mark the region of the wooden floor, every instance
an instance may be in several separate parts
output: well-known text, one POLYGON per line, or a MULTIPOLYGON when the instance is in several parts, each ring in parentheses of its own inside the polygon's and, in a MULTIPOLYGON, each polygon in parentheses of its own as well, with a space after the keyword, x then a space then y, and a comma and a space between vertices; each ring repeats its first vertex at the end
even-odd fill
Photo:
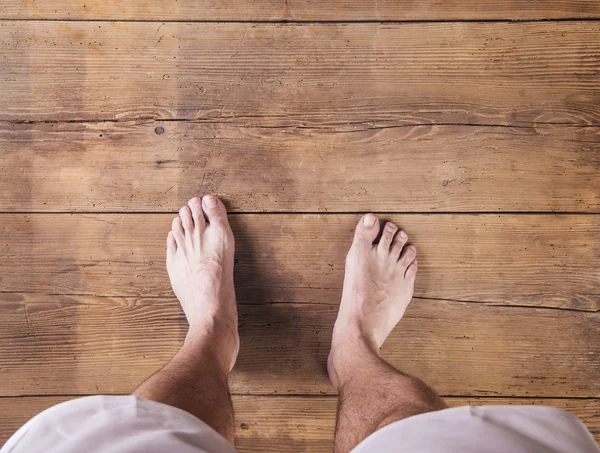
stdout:
POLYGON ((230 380, 236 414, 236 443, 241 452, 331 452, 337 399, 327 378, 325 364, 342 283, 344 258, 356 220, 368 210, 401 224, 419 249, 419 272, 413 304, 383 348, 387 360, 433 385, 452 406, 471 404, 547 404, 573 411, 600 440, 600 0, 502 0, 491 5, 477 0, 414 1, 382 0, 178 0, 7 0, 0 5, 0 443, 30 417, 55 403, 86 394, 126 394, 169 360, 181 343, 187 325, 169 286, 164 265, 164 239, 175 211, 192 196, 215 192, 226 200, 237 241, 236 279, 240 308, 241 355, 230 380))

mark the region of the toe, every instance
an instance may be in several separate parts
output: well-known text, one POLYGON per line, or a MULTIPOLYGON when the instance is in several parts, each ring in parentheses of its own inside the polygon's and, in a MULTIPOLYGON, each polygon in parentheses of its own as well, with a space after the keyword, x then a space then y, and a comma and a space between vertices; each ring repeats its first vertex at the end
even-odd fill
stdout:
POLYGON ((192 233, 194 226, 194 224, 190 208, 187 206, 183 206, 179 211, 179 215, 181 219, 183 227, 185 231, 186 235, 192 233))
POLYGON ((388 256, 390 252, 390 247, 395 235, 398 230, 398 228, 394 223, 388 222, 384 226, 382 235, 378 245, 378 253, 388 256))
POLYGON ((405 247, 400 257, 399 261, 402 266, 406 268, 407 267, 412 263, 413 263, 416 257, 416 249, 413 245, 409 245, 405 247))
POLYGON ((178 216, 173 219, 172 226, 172 231, 177 247, 182 247, 184 243, 184 231, 181 218, 178 216))
POLYGON ((205 195, 202 200, 202 207, 205 214, 207 218, 209 223, 227 223, 227 213, 225 207, 220 199, 213 195, 205 195))
POLYGON ((407 243, 408 237, 407 233, 402 230, 395 236, 391 249, 390 254, 394 259, 398 260, 405 244, 407 243))
POLYGON ((408 267, 405 272, 405 279, 413 283, 414 283, 416 276, 418 268, 418 263, 416 259, 408 266, 408 267))
POLYGON ((367 245, 372 246, 373 242, 376 238, 379 232, 379 219, 373 214, 368 213, 359 222, 356 228, 355 233, 354 240, 354 244, 359 245, 367 245))
POLYGON ((170 260, 175 254, 177 250, 177 246, 176 241, 174 235, 172 231, 169 231, 167 238, 167 260, 170 260))
POLYGON ((188 205, 191 211, 192 216, 195 226, 201 230, 204 229, 206 221, 204 214, 202 210, 202 201, 199 197, 195 197, 189 200, 188 205))

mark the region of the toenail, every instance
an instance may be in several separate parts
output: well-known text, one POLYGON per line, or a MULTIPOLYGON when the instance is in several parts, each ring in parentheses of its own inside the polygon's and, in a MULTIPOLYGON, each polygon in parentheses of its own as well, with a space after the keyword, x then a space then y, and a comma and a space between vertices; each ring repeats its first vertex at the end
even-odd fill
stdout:
POLYGON ((408 237, 406 232, 402 231, 400 231, 399 235, 404 239, 406 239, 408 237))
POLYGON ((377 219, 373 214, 366 214, 363 218, 363 224, 366 226, 372 226, 376 223, 377 219))
POLYGON ((204 203, 205 203, 207 207, 212 208, 216 207, 218 204, 218 200, 215 196, 211 195, 209 195, 204 198, 204 203))

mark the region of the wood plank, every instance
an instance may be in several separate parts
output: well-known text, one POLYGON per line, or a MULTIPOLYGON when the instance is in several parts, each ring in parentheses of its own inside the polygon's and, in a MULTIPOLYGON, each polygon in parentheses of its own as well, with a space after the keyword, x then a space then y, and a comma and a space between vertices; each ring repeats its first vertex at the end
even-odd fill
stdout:
MULTIPOLYGON (((328 453, 332 451, 333 432, 337 407, 337 398, 333 397, 273 397, 269 398, 250 396, 235 396, 233 401, 236 418, 236 447, 241 452, 270 452, 277 453, 286 451, 293 452, 319 452, 328 453)), ((469 398, 452 397, 444 399, 451 408, 467 405, 544 405, 556 407, 571 412, 582 420, 596 439, 600 441, 600 400, 505 398, 469 398)))
MULTIPOLYGON (((383 356, 400 369, 422 378, 444 395, 580 397, 600 396, 597 371, 600 366, 600 355, 596 346, 600 341, 600 314, 535 308, 488 306, 481 304, 415 299, 403 319, 383 347, 383 356)), ((0 296, 0 376, 2 395, 128 393, 165 364, 178 349, 188 329, 176 299, 109 298, 4 294, 0 296)), ((240 305, 241 354, 230 379, 232 392, 244 394, 333 394, 326 372, 326 363, 337 306, 320 304, 272 304, 268 305, 240 305)))
POLYGON ((381 128, 360 124, 322 128, 266 128, 212 123, 143 121, 139 122, 0 124, 0 211, 174 211, 183 201, 199 193, 217 192, 229 200, 229 208, 234 211, 467 211, 561 211, 600 212, 600 127, 547 127, 525 128, 452 126, 416 126, 381 128))
POLYGON ((52 19, 89 20, 169 20, 188 21, 193 20, 216 21, 275 21, 279 20, 306 21, 326 20, 331 21, 358 20, 416 20, 541 19, 600 18, 600 2, 596 0, 547 0, 542 2, 527 0, 505 0, 494 3, 493 9, 478 0, 453 0, 441 2, 430 0, 415 2, 399 2, 392 0, 380 0, 375 3, 364 0, 330 0, 317 3, 306 0, 266 0, 259 3, 248 0, 235 2, 224 0, 179 0, 174 4, 166 0, 137 0, 108 2, 99 0, 84 1, 56 0, 13 0, 0 3, 0 19, 52 19))
MULTIPOLYGON (((407 214, 382 216, 383 220, 394 221, 406 230, 419 251, 419 271, 415 294, 420 297, 476 301, 503 304, 554 306, 597 311, 600 307, 598 284, 600 280, 600 243, 597 239, 600 228, 600 217, 596 215, 491 215, 407 214)), ((104 296, 159 296, 172 294, 164 265, 165 239, 174 214, 1 214, 0 219, 0 284, 4 292, 35 292, 57 294, 88 294, 104 296)), ((316 302, 336 304, 339 300, 346 255, 359 215, 238 214, 230 216, 237 243, 236 284, 240 302, 316 302)))
MULTIPOLYGON (((302 452, 329 453, 332 447, 337 401, 337 397, 276 397, 254 396, 232 396, 236 420, 236 447, 240 453, 267 452, 279 453, 286 452, 302 452)), ((471 398, 450 397, 445 399, 449 406, 454 407, 466 405, 547 405, 569 411, 581 419, 598 441, 600 440, 600 400, 594 399, 471 398)), ((69 397, 22 397, 22 398, 0 398, 0 445, 6 441, 14 432, 33 416, 54 405, 72 398, 69 397)))
POLYGON ((356 24, 300 24, 94 22, 3 21, 0 26, 3 95, 0 104, 0 120, 54 120, 119 119, 144 117, 234 121, 271 126, 364 122, 387 126, 409 123, 448 123, 528 125, 542 123, 600 124, 599 70, 600 24, 592 21, 566 22, 356 24))

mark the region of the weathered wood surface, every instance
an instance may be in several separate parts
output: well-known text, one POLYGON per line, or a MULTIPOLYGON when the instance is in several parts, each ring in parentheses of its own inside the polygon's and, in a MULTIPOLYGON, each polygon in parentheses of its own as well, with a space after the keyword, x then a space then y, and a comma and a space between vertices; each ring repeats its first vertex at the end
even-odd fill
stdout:
POLYGON ((402 2, 391 0, 379 0, 375 2, 364 0, 330 0, 318 2, 306 0, 266 0, 259 2, 248 0, 234 2, 229 0, 179 0, 174 3, 167 0, 130 0, 126 2, 119 0, 13 0, 0 2, 0 19, 56 19, 83 20, 167 20, 190 21, 196 20, 211 21, 277 21, 281 20, 302 21, 340 21, 389 20, 393 21, 414 20, 451 20, 506 19, 510 20, 545 19, 600 18, 600 2, 596 0, 548 0, 541 2, 526 0, 504 0, 495 2, 491 8, 487 3, 476 0, 454 0, 441 2, 433 0, 402 2))
MULTIPOLYGON (((337 398, 332 396, 310 397, 275 397, 234 395, 232 399, 235 413, 236 433, 235 439, 236 447, 241 453, 285 452, 331 453, 335 421, 337 398)), ((580 418, 596 438, 600 441, 600 399, 544 399, 522 398, 468 398, 452 397, 445 399, 449 406, 454 407, 466 405, 547 405, 567 410, 580 418)), ((4 443, 9 437, 29 419, 47 408, 65 401, 72 397, 21 397, 19 398, 0 398, 0 444, 4 443)))
POLYGON ((397 211, 557 211, 600 212, 600 127, 569 127, 561 126, 525 128, 451 126, 416 126, 381 128, 367 124, 343 125, 326 128, 261 128, 219 123, 132 121, 133 122, 0 124, 0 211, 101 211, 152 212, 178 209, 182 202, 198 194, 217 193, 229 200, 229 208, 235 211, 397 211))
MULTIPOLYGON (((426 381, 444 395, 600 397, 600 385, 597 379, 600 357, 597 347, 600 341, 600 314, 549 309, 492 306, 479 304, 422 299, 415 299, 401 322, 383 346, 383 356, 395 366, 426 381)), ((186 323, 176 299, 102 298, 87 296, 50 296, 3 293, 0 297, 0 379, 3 395, 128 393, 167 362, 177 351, 185 335, 186 323)), ((230 380, 232 392, 242 394, 334 394, 327 377, 326 363, 337 306, 320 304, 267 304, 263 305, 240 305, 241 354, 230 380)))
POLYGON ((365 122, 386 126, 410 123, 449 123, 530 125, 540 123, 600 124, 600 97, 598 93, 600 62, 600 24, 594 21, 564 22, 358 24, 304 24, 93 22, 3 21, 0 25, 0 81, 4 89, 0 102, 0 120, 53 120, 119 119, 147 117, 231 121, 265 125, 294 125, 298 126, 365 122))
MULTIPOLYGON (((495 215, 406 214, 382 216, 382 219, 394 221, 408 232, 410 239, 418 248, 419 268, 415 295, 421 297, 475 301, 504 304, 520 304, 596 310, 600 307, 598 284, 600 277, 600 244, 597 239, 600 228, 600 217, 596 215, 495 215)), ((35 292, 61 294, 156 296, 172 294, 164 263, 166 237, 174 214, 1 214, 0 219, 0 284, 4 292, 35 292)), ((235 273, 240 302, 305 302, 338 303, 342 284, 345 257, 359 215, 238 214, 230 216, 237 243, 235 273)))
POLYGON ((484 23, 471 20, 600 18, 599 0, 506 0, 490 5, 474 0, 434 2, 346 1, 267 0, 263 2, 133 0, 124 1, 11 0, 0 6, 0 249, 0 443, 36 412, 76 394, 127 393, 169 360, 181 343, 186 325, 164 271, 164 240, 172 215, 144 213, 173 211, 189 197, 213 191, 226 198, 237 238, 236 275, 240 305, 241 356, 231 378, 237 421, 237 445, 241 452, 331 451, 336 401, 324 368, 341 288, 344 258, 359 211, 415 212, 410 215, 387 215, 406 229, 419 249, 420 270, 414 302, 382 351, 391 364, 420 377, 447 396, 448 404, 550 404, 573 411, 600 437, 599 339, 600 224, 599 213, 600 21, 484 23), (417 214, 435 211, 581 212, 567 215, 457 215, 417 214), (345 212, 349 215, 248 215, 253 212, 345 212), (453 23, 314 23, 318 21, 462 21, 453 23), (305 21, 301 24, 194 23, 190 21, 305 21), (10 212, 120 212, 124 214, 6 214, 10 212))

